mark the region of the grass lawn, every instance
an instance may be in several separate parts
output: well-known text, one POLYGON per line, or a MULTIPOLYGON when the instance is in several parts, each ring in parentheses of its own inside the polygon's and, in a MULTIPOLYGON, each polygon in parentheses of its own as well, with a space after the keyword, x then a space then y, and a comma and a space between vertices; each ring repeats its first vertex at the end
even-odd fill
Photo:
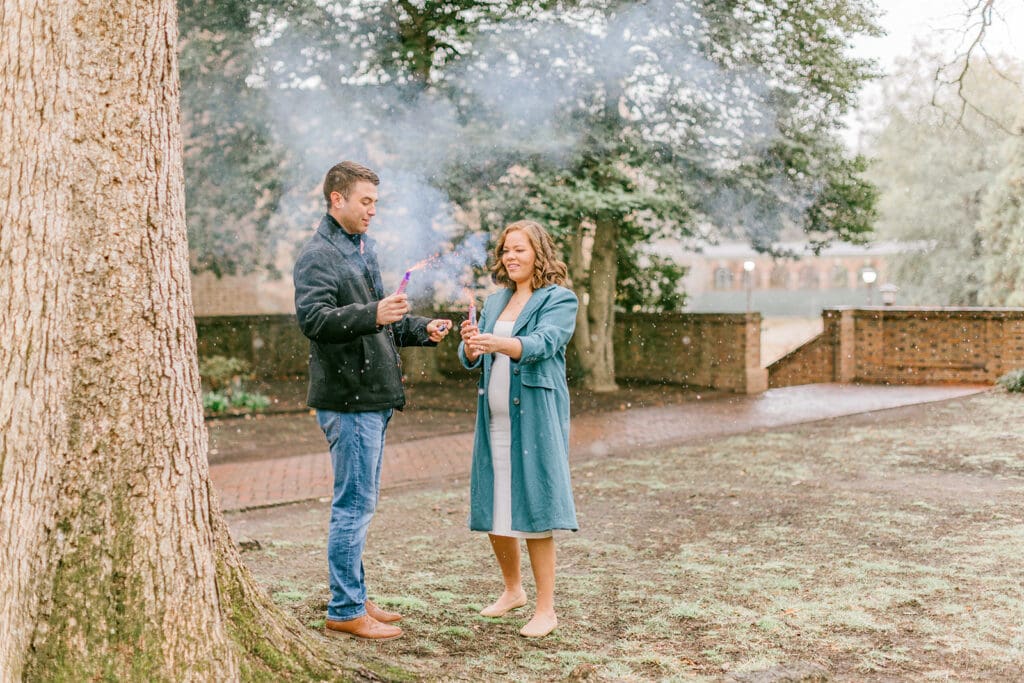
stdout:
MULTIPOLYGON (((385 643, 331 641, 373 666, 384 680, 825 680, 1020 680, 1024 667, 1024 396, 994 392, 960 400, 910 407, 737 436, 653 452, 619 453, 572 467, 581 532, 558 536, 558 631, 536 642, 516 633, 530 615, 529 606, 498 620, 476 615, 501 592, 500 576, 485 535, 467 531, 468 490, 465 481, 425 489, 384 492, 371 530, 365 561, 371 597, 405 614, 403 638, 385 643)), ((328 504, 322 502, 228 514, 235 539, 260 542, 243 556, 277 601, 310 627, 310 638, 319 638, 327 598, 325 544, 328 504)), ((523 552, 528 594, 533 584, 523 552)))

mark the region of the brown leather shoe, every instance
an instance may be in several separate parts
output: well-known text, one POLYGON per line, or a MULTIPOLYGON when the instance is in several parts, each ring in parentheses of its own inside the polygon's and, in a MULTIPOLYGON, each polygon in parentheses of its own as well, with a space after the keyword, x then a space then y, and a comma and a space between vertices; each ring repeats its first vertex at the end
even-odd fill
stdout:
POLYGON ((385 623, 389 623, 396 622, 402 619, 402 615, 397 613, 384 610, 368 599, 364 603, 366 613, 378 621, 385 623))
POLYGON ((325 620, 325 635, 345 635, 368 640, 388 640, 400 637, 403 633, 402 629, 379 621, 365 613, 357 618, 345 621, 325 620))

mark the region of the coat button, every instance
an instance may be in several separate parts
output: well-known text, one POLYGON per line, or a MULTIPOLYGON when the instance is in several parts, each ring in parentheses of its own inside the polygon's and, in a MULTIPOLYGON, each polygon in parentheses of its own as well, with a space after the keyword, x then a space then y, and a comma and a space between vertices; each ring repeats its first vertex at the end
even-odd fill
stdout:
POLYGON ((512 403, 517 406, 520 404, 520 400, 517 396, 516 398, 513 398, 512 403))
POLYGON ((515 368, 513 371, 514 376, 515 375, 519 375, 520 374, 520 370, 519 368, 515 368))

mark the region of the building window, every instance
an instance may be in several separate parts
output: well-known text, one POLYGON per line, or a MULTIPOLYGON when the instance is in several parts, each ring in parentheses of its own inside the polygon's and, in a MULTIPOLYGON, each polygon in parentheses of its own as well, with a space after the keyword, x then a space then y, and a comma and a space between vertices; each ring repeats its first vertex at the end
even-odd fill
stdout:
POLYGON ((789 285, 789 272, 787 268, 784 264, 776 264, 773 268, 770 275, 770 284, 772 288, 786 289, 789 285))
POLYGON ((839 265, 834 265, 830 274, 830 280, 832 288, 847 288, 849 285, 849 273, 846 267, 839 265))
POLYGON ((714 271, 714 288, 718 290, 726 290, 732 288, 733 276, 732 272, 728 268, 720 267, 714 271))
POLYGON ((799 289, 820 289, 820 278, 817 271, 813 266, 808 265, 803 267, 802 267, 799 273, 799 289))

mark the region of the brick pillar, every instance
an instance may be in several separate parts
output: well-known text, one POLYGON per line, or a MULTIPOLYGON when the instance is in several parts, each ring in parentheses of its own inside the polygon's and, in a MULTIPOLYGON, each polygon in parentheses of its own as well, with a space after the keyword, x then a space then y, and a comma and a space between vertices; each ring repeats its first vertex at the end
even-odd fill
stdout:
POLYGON ((744 335, 745 339, 744 360, 745 372, 744 393, 749 394, 760 393, 766 391, 768 387, 768 369, 761 364, 761 313, 750 313, 746 315, 744 335))
POLYGON ((822 310, 823 326, 823 337, 827 342, 832 351, 831 356, 831 368, 827 369, 825 375, 831 377, 831 381, 843 383, 853 382, 856 372, 856 362, 855 329, 853 309, 845 308, 834 308, 822 310))

